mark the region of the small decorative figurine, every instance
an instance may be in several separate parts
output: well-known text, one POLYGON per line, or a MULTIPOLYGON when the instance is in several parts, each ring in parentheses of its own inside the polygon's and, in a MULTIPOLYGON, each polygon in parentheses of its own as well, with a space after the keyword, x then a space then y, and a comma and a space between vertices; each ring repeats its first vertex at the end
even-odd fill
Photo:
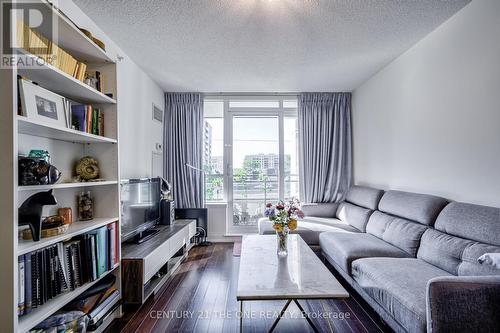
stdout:
POLYGON ((70 225, 71 223, 72 225, 72 211, 71 207, 64 207, 58 209, 58 215, 64 218, 64 224, 70 225))
POLYGON ((18 165, 19 173, 18 180, 20 186, 33 185, 41 185, 54 184, 59 180, 61 176, 61 172, 54 166, 49 163, 46 158, 40 157, 26 157, 20 156, 18 160, 18 165))
POLYGON ((23 203, 19 208, 18 213, 19 225, 29 225, 34 242, 35 241, 39 241, 41 235, 42 213, 43 206, 48 205, 56 205, 57 203, 56 199, 52 193, 52 189, 45 192, 39 192, 31 196, 23 202, 23 203))
POLYGON ((78 177, 81 181, 90 181, 99 178, 99 169, 97 160, 90 156, 84 156, 77 164, 76 169, 76 173, 78 177))

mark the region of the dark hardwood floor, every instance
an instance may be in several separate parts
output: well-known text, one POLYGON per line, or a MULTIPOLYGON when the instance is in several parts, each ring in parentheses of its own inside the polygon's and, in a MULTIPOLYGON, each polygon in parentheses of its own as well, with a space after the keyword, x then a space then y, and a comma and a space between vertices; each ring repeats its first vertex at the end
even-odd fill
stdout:
MULTIPOLYGON (((239 332, 239 303, 235 298, 238 276, 239 257, 233 256, 232 243, 218 243, 207 247, 196 247, 191 250, 189 256, 163 288, 139 309, 125 309, 129 312, 120 320, 115 322, 108 328, 107 332, 230 332, 239 332)), ((356 294, 345 300, 331 301, 301 301, 301 304, 308 313, 312 314, 312 319, 321 332, 382 332, 388 330, 371 312, 356 296, 356 294)), ((245 302, 244 309, 245 316, 254 316, 244 320, 243 332, 267 332, 277 314, 284 305, 284 301, 257 301, 255 302, 245 302)), ((279 322, 274 332, 313 332, 306 320, 302 318, 296 305, 292 303, 287 311, 287 317, 279 322)))

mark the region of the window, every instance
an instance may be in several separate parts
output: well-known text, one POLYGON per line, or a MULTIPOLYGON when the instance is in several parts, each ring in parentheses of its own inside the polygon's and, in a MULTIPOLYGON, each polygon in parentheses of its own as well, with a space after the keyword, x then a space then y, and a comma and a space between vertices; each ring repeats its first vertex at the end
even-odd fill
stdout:
POLYGON ((258 219, 263 216, 264 208, 266 203, 299 196, 298 126, 297 117, 297 99, 293 96, 276 97, 260 96, 253 98, 228 96, 215 99, 207 98, 205 102, 204 167, 207 173, 206 180, 206 197, 208 201, 228 201, 228 233, 236 233, 255 232, 258 219))

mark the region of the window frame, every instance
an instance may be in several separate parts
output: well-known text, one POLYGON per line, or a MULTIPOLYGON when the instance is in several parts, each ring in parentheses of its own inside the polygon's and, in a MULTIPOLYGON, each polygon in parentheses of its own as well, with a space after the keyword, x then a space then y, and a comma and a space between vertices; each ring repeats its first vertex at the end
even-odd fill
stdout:
MULTIPOLYGON (((288 100, 298 99, 298 94, 270 95, 211 95, 207 94, 204 98, 205 101, 223 101, 223 126, 224 130, 223 137, 223 200, 227 205, 226 232, 230 235, 236 235, 255 232, 258 226, 234 226, 232 222, 233 208, 232 206, 234 201, 232 190, 233 182, 233 149, 232 145, 233 137, 233 130, 232 125, 234 116, 269 116, 278 117, 279 129, 279 196, 280 200, 284 200, 285 188, 285 151, 284 122, 286 117, 298 117, 298 108, 292 107, 293 108, 284 107, 283 101, 288 100), (230 101, 279 101, 279 108, 259 107, 230 107, 230 101)), ((207 204, 218 203, 222 201, 212 200, 207 202, 207 204)), ((300 175, 300 162, 298 168, 300 175)))

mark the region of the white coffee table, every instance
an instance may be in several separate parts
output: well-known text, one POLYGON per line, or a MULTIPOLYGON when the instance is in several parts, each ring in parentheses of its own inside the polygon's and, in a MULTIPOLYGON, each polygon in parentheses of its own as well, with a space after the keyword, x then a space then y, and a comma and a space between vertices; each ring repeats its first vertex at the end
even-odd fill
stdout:
POLYGON ((240 333, 243 329, 243 301, 287 300, 284 307, 268 331, 272 332, 284 314, 287 308, 293 300, 314 330, 318 331, 314 324, 304 311, 298 300, 313 299, 343 299, 349 297, 348 293, 299 235, 288 235, 288 256, 284 258, 279 258, 276 253, 277 243, 275 235, 251 235, 243 237, 240 261, 237 295, 237 299, 240 303, 240 333))

